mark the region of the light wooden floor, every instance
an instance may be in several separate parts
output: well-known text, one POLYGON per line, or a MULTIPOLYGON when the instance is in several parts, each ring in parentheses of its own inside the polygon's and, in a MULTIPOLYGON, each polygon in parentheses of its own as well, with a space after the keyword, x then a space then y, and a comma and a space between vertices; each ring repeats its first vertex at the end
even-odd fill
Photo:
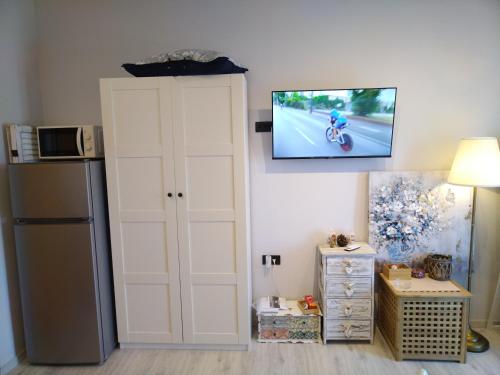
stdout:
POLYGON ((68 375, 100 374, 133 375, 145 374, 158 375, 164 374, 187 375, 229 374, 240 375, 265 375, 269 374, 298 375, 388 375, 392 374, 415 375, 422 366, 427 369, 430 375, 450 374, 457 375, 470 375, 477 374, 500 375, 500 333, 496 331, 482 331, 489 339, 492 347, 488 352, 480 354, 468 353, 467 364, 461 364, 448 362, 394 361, 391 353, 378 332, 374 345, 364 344, 349 345, 339 344, 264 344, 254 343, 251 350, 247 352, 229 352, 178 350, 116 350, 103 366, 50 367, 22 365, 8 375, 43 375, 47 374, 68 375))

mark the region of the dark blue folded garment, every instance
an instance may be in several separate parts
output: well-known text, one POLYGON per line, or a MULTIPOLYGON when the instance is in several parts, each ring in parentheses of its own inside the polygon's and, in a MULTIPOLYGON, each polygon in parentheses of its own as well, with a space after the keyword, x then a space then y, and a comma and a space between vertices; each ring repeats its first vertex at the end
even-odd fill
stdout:
POLYGON ((139 77, 164 76, 206 75, 219 74, 243 73, 249 70, 247 69, 236 65, 227 57, 219 57, 209 62, 202 62, 191 60, 177 60, 165 62, 145 64, 123 64, 122 66, 126 71, 134 76, 139 77))

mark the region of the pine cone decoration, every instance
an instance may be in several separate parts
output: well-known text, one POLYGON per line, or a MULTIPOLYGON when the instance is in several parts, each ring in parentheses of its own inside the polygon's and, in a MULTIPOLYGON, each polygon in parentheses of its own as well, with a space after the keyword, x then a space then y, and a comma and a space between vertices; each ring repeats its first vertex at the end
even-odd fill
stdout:
POLYGON ((342 235, 344 234, 339 234, 337 237, 337 245, 340 247, 344 247, 348 245, 349 241, 347 237, 348 236, 342 235))

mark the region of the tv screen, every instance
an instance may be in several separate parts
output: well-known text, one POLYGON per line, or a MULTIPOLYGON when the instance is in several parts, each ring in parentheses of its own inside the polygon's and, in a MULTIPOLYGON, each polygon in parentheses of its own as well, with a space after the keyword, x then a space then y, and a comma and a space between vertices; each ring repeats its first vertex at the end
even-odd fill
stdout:
POLYGON ((313 90, 295 91, 272 91, 272 121, 273 159, 326 158, 379 157, 391 157, 395 107, 396 101, 396 88, 364 88, 356 89, 313 90))

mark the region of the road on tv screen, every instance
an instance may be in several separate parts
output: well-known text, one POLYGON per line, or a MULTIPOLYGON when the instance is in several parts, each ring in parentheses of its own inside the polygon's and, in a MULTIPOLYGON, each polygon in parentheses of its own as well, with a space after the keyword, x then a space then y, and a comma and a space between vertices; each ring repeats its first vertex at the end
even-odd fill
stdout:
POLYGON ((278 158, 297 157, 338 157, 361 156, 390 156, 392 126, 357 118, 348 118, 349 126, 343 131, 353 138, 353 147, 350 152, 343 151, 338 143, 329 143, 326 139, 325 133, 329 123, 329 115, 325 113, 314 112, 286 107, 281 108, 275 105, 273 109, 273 128, 274 156, 278 158))

